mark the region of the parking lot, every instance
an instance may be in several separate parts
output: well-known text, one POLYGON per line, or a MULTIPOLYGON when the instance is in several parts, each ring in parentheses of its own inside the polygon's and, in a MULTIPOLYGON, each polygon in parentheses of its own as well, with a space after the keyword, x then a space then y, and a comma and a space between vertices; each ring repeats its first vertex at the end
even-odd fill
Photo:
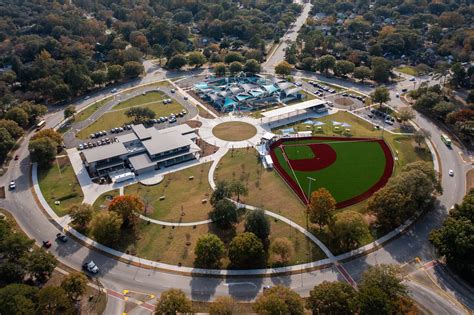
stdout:
POLYGON ((371 122, 380 128, 382 128, 393 131, 400 128, 400 124, 395 117, 391 114, 387 114, 375 108, 366 107, 366 108, 353 112, 357 115, 371 122))

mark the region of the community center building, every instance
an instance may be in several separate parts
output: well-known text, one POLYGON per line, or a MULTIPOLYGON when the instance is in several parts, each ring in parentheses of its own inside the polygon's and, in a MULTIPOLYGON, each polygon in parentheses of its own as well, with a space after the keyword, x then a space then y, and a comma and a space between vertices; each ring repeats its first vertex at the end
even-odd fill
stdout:
POLYGON ((91 178, 116 175, 126 172, 132 172, 139 175, 152 170, 156 170, 173 165, 194 159, 198 159, 200 155, 200 149, 196 143, 197 135, 194 129, 185 124, 159 130, 154 127, 146 128, 141 124, 132 126, 132 132, 116 137, 116 141, 110 144, 87 149, 81 152, 83 162, 91 178))

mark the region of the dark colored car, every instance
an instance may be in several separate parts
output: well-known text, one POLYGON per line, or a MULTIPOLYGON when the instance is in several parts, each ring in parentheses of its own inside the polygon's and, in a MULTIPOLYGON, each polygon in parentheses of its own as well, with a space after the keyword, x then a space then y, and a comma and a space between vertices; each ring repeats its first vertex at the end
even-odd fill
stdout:
POLYGON ((48 248, 52 247, 51 246, 51 243, 48 239, 47 241, 43 241, 43 247, 48 248))
POLYGON ((57 233, 56 235, 56 239, 57 239, 64 243, 67 242, 68 239, 67 236, 61 233, 57 233))

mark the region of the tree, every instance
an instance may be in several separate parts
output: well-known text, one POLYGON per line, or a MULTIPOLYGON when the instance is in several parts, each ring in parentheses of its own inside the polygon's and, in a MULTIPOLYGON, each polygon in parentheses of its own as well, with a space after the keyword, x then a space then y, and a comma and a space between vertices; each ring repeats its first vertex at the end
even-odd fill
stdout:
POLYGON ((38 249, 34 249, 28 256, 28 266, 27 268, 31 276, 33 276, 38 282, 43 283, 47 281, 56 267, 58 262, 54 256, 50 253, 46 251, 42 248, 38 249))
POLYGON ((169 69, 178 69, 178 70, 185 66, 187 63, 188 62, 186 57, 184 55, 180 54, 177 54, 175 55, 169 59, 167 65, 169 69))
POLYGON ((43 314, 74 314, 74 308, 71 302, 68 298, 65 291, 60 287, 48 286, 50 287, 44 287, 38 292, 37 296, 38 300, 37 309, 38 313, 43 314))
POLYGON ((370 95, 374 103, 379 103, 382 108, 383 103, 390 101, 390 97, 389 90, 384 86, 379 86, 381 87, 377 87, 370 95))
POLYGON ((4 284, 20 283, 24 280, 26 273, 24 261, 16 262, 5 261, 0 264, 0 275, 1 283, 4 284))
POLYGON ((165 291, 161 294, 160 298, 156 307, 155 314, 159 315, 163 314, 164 315, 174 315, 178 313, 192 313, 192 304, 190 300, 186 296, 184 292, 178 289, 170 289, 165 291))
POLYGON ((355 313, 354 303, 356 296, 356 292, 354 288, 345 282, 334 281, 334 282, 325 281, 316 286, 310 291, 310 295, 307 301, 307 307, 312 310, 313 314, 328 314, 349 315, 355 313))
POLYGON ((0 314, 35 314, 35 305, 36 295, 39 290, 35 287, 22 284, 11 284, 0 289, 0 314))
POLYGON ((5 128, 11 136, 13 139, 17 139, 23 136, 24 132, 23 130, 15 121, 11 120, 0 119, 0 128, 5 128))
POLYGON ((359 285, 359 291, 357 295, 356 302, 361 314, 397 314, 406 313, 407 308, 410 308, 412 304, 408 296, 408 292, 406 286, 402 282, 399 268, 393 265, 379 265, 369 267, 367 271, 362 275, 362 279, 359 285))
POLYGON ((471 236, 474 235, 474 189, 471 189, 464 198, 462 204, 456 204, 449 214, 447 218, 443 223, 442 227, 431 232, 430 236, 430 240, 436 248, 440 255, 445 257, 447 264, 460 274, 464 278, 472 283, 474 282, 474 238, 471 236))
POLYGON ((229 66, 229 70, 231 75, 232 76, 242 71, 243 69, 243 64, 237 61, 233 61, 229 66))
POLYGON ((142 123, 147 120, 149 119, 153 119, 156 115, 154 111, 147 107, 133 107, 128 109, 125 113, 126 117, 133 118, 134 123, 137 124, 142 123))
POLYGON ((210 304, 209 309, 209 314, 212 315, 227 315, 238 314, 237 308, 237 304, 232 297, 228 296, 220 296, 215 299, 215 301, 210 304))
POLYGON ((238 223, 238 217, 237 208, 235 204, 227 199, 222 199, 216 203, 209 215, 210 218, 215 225, 222 229, 232 228, 234 224, 238 223))
POLYGON ((6 157, 8 153, 13 147, 15 145, 15 141, 8 131, 4 128, 0 128, 0 160, 3 161, 6 157))
POLYGON ((266 314, 275 315, 282 314, 295 315, 304 314, 304 306, 302 298, 295 292, 288 288, 280 285, 266 289, 256 300, 253 306, 254 311, 259 314, 266 314))
POLYGON ((270 248, 270 252, 275 255, 278 256, 279 259, 278 259, 281 264, 286 265, 294 254, 294 250, 293 243, 288 239, 284 237, 280 237, 282 238, 277 238, 271 243, 270 248))
POLYGON ((228 256, 231 263, 232 267, 237 268, 243 269, 250 268, 255 268, 263 266, 265 259, 265 254, 263 245, 259 238, 252 233, 246 232, 239 235, 235 236, 232 240, 229 245, 229 249, 228 256))
POLYGON ((375 81, 383 83, 387 82, 389 80, 391 73, 392 66, 391 62, 382 57, 373 57, 371 60, 372 77, 375 81))
POLYGON ((312 193, 310 203, 308 208, 309 220, 310 222, 318 224, 322 230, 322 226, 328 224, 332 218, 334 212, 336 208, 336 201, 328 190, 324 188, 320 188, 312 193))
POLYGON ((329 70, 332 69, 334 69, 336 62, 336 58, 331 55, 324 55, 319 58, 316 61, 315 67, 317 71, 323 72, 327 75, 329 70))
POLYGON ((81 230, 84 230, 90 222, 92 218, 93 214, 93 210, 91 206, 87 204, 83 204, 79 205, 76 205, 72 206, 69 210, 69 215, 71 219, 71 222, 72 226, 81 230))
POLYGON ((134 61, 128 61, 123 65, 124 71, 124 75, 129 78, 136 78, 143 74, 144 72, 144 67, 140 62, 134 61))
POLYGON ((107 68, 107 76, 109 81, 113 81, 113 82, 121 80, 124 76, 124 68, 120 65, 112 65, 107 68))
POLYGON ((109 212, 101 212, 97 214, 94 218, 91 223, 91 233, 98 242, 106 245, 110 245, 119 240, 120 236, 120 229, 122 225, 123 221, 121 217, 117 213, 108 211, 109 212))
POLYGON ((63 138, 61 134, 57 132, 53 129, 42 129, 34 134, 31 140, 35 140, 47 137, 47 138, 51 139, 55 143, 57 147, 61 146, 62 142, 63 142, 63 138))
POLYGON ((207 60, 203 53, 202 53, 198 51, 194 51, 194 52, 189 53, 187 57, 188 59, 188 64, 191 66, 195 66, 193 67, 198 68, 200 67, 207 62, 207 60))
POLYGON ((231 182, 229 188, 232 194, 237 196, 237 202, 240 202, 240 197, 241 195, 245 196, 248 194, 248 190, 247 188, 242 181, 235 180, 231 182))
POLYGON ((415 114, 413 110, 411 108, 407 107, 402 107, 404 108, 399 109, 398 114, 398 118, 402 124, 403 124, 415 118, 415 114))
POLYGON ((342 251, 346 251, 354 249, 359 247, 363 240, 367 238, 370 234, 368 227, 360 213, 353 211, 347 211, 339 213, 335 216, 335 220, 330 224, 330 229, 333 235, 333 240, 337 248, 342 251))
POLYGON ((290 74, 291 74, 292 67, 289 63, 285 61, 281 61, 278 65, 275 66, 275 73, 284 77, 290 74))
POLYGON ((79 301, 81 297, 86 291, 88 281, 86 276, 80 272, 74 272, 66 276, 62 281, 60 286, 65 292, 69 299, 75 302, 79 301))
POLYGON ((13 108, 7 111, 5 115, 5 119, 15 121, 19 126, 23 127, 27 127, 29 123, 29 119, 28 114, 25 110, 19 107, 13 107, 13 108))
POLYGON ((216 75, 217 76, 225 76, 226 72, 226 65, 222 63, 218 63, 214 65, 214 72, 216 75))
POLYGON ((437 104, 442 100, 440 95, 436 92, 428 91, 422 95, 418 98, 413 106, 416 110, 430 112, 433 108, 437 104))
POLYGON ((422 129, 420 128, 414 132, 413 137, 414 141, 416 142, 418 146, 421 146, 422 143, 424 143, 425 139, 429 138, 431 135, 429 131, 424 129, 422 129))
POLYGON ((225 252, 225 248, 224 244, 216 235, 208 233, 199 237, 194 251, 195 257, 194 266, 200 268, 219 268, 221 264, 221 260, 223 257, 225 252))
POLYGON ((248 59, 245 64, 244 67, 245 72, 252 74, 255 74, 261 72, 261 67, 258 61, 254 59, 248 59))
POLYGON ((39 139, 30 141, 28 148, 30 153, 31 158, 33 162, 37 162, 40 168, 45 168, 50 166, 52 160, 55 158, 57 150, 57 146, 55 142, 48 137, 44 137, 39 139))
POLYGON ((105 70, 97 70, 91 73, 91 78, 95 85, 99 85, 100 86, 106 83, 108 79, 108 72, 105 70))
POLYGON ((336 75, 341 76, 345 76, 353 72, 355 68, 355 66, 352 62, 344 60, 339 60, 337 61, 336 61, 334 69, 336 75))
POLYGON ((64 111, 64 118, 66 119, 72 116, 76 113, 76 110, 74 105, 69 105, 64 111))
POLYGON ((210 201, 211 205, 214 206, 221 200, 223 199, 230 198, 232 195, 232 191, 228 182, 224 181, 220 181, 216 183, 216 187, 212 193, 210 201))
POLYGON ((359 66, 354 69, 353 74, 354 77, 361 80, 363 82, 371 76, 371 72, 370 68, 363 66, 359 66))
POLYGON ((35 241, 29 239, 25 236, 21 234, 17 233, 10 233, 5 237, 0 240, 0 251, 3 257, 7 258, 10 262, 18 262, 22 258, 26 256, 26 255, 32 247, 35 241))
POLYGON ((270 233, 270 222, 266 216, 263 210, 257 209, 249 212, 246 218, 244 226, 245 228, 245 232, 250 232, 254 234, 264 242, 267 241, 268 237, 270 233))
POLYGON ((123 221, 124 226, 134 226, 137 219, 137 215, 143 213, 145 207, 144 204, 138 197, 129 195, 122 196, 118 196, 112 199, 113 200, 109 203, 108 210, 114 212, 120 215, 123 221))
POLYGON ((453 112, 457 109, 457 107, 454 103, 442 101, 440 102, 434 106, 432 110, 434 114, 438 117, 442 119, 445 119, 447 115, 453 112))
POLYGON ((224 59, 225 63, 230 64, 234 62, 238 62, 241 63, 245 62, 245 58, 238 52, 229 52, 225 57, 224 59))
POLYGON ((413 162, 406 165, 402 168, 401 172, 404 173, 411 172, 409 171, 416 170, 420 171, 423 173, 430 179, 438 193, 442 193, 442 187, 439 178, 439 174, 435 171, 431 162, 421 161, 416 161, 418 162, 413 162))

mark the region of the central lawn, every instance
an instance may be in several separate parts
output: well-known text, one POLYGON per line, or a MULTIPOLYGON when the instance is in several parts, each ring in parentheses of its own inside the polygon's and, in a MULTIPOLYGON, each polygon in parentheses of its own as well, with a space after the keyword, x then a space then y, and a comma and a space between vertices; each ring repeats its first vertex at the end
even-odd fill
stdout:
POLYGON ((279 176, 275 171, 264 169, 258 157, 257 151, 253 149, 234 149, 227 153, 220 161, 215 173, 215 177, 216 181, 227 180, 227 181, 238 180, 242 181, 248 189, 248 195, 241 197, 242 202, 280 214, 305 227, 305 207, 293 191, 279 176))
POLYGON ((219 124, 212 129, 212 132, 217 138, 228 141, 240 141, 248 139, 253 137, 257 133, 257 129, 252 125, 248 123, 235 121, 236 122, 226 122, 219 124))
POLYGON ((114 97, 110 96, 108 97, 103 99, 94 103, 94 104, 87 107, 87 108, 80 112, 75 115, 75 122, 78 122, 83 121, 89 118, 93 113, 113 99, 113 98, 114 97))
MULTIPOLYGON (((115 127, 119 127, 131 122, 133 118, 128 118, 125 114, 127 107, 122 109, 116 110, 106 113, 89 126, 81 130, 76 136, 77 138, 82 139, 87 139, 91 133, 93 133, 104 130, 108 131, 109 130, 115 127)), ((177 113, 183 110, 182 106, 174 100, 169 104, 164 104, 160 102, 149 104, 143 106, 151 109, 156 115, 156 117, 164 116, 168 116, 172 113, 177 113)))
MULTIPOLYGON (((293 171, 286 162, 279 147, 275 149, 276 156, 284 169, 300 186, 305 194, 308 195, 309 183, 308 176, 317 180, 311 184, 311 192, 323 187, 329 190, 337 202, 341 202, 362 194, 375 184, 383 175, 386 162, 382 147, 376 142, 339 142, 329 142, 330 146, 336 151, 337 157, 336 161, 327 168, 317 171, 293 171)), ((305 149, 311 149, 302 142, 301 146, 285 146, 285 152, 288 154, 289 147, 293 151, 305 149)), ((309 140, 313 143, 317 141, 309 140)))
POLYGON ((150 103, 161 102, 164 98, 168 98, 166 94, 160 91, 153 91, 151 92, 150 92, 133 97, 118 104, 113 107, 114 110, 119 109, 124 109, 132 107, 150 103))
POLYGON ((415 76, 419 73, 418 72, 415 67, 409 66, 401 66, 396 68, 395 69, 395 70, 408 75, 415 76))
POLYGON ((307 159, 311 159, 315 157, 313 150, 308 146, 304 145, 299 146, 295 146, 291 145, 293 146, 285 146, 284 150, 288 159, 292 160, 307 159))
POLYGON ((140 197, 148 207, 146 215, 152 218, 172 222, 188 222, 199 221, 208 219, 208 213, 211 209, 209 201, 203 203, 203 199, 209 199, 212 190, 208 182, 208 174, 211 163, 206 163, 166 175, 160 184, 152 186, 145 186, 140 184, 136 184, 125 187, 124 195, 136 195, 140 197), (160 201, 160 196, 165 196, 165 199, 160 201), (181 215, 183 209, 184 215, 181 215), (192 176, 192 180, 188 179, 192 176))
POLYGON ((61 157, 56 159, 50 168, 46 169, 39 169, 38 174, 38 180, 41 191, 45 199, 58 216, 66 215, 70 207, 76 205, 81 205, 83 198, 83 194, 80 186, 68 157, 61 157), (61 201, 59 205, 54 204, 57 200, 61 201))

